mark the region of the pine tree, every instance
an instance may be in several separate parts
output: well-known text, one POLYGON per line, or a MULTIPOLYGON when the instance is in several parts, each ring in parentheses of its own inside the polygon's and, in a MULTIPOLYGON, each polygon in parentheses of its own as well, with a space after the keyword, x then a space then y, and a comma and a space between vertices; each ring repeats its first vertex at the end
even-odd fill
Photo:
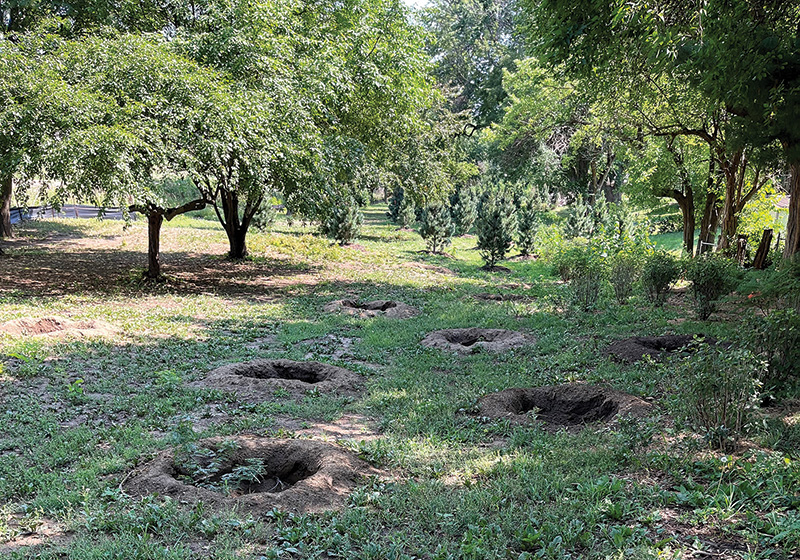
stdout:
POLYGON ((353 241, 358 237, 363 221, 363 215, 355 201, 351 199, 349 201, 334 207, 330 208, 320 227, 321 232, 325 235, 334 239, 341 245, 347 245, 353 241))
POLYGON ((595 227, 594 217, 592 207, 584 203, 580 195, 575 203, 570 207, 567 216, 564 228, 564 232, 567 238, 586 237, 590 236, 593 232, 595 227))
POLYGON ((535 237, 539 224, 540 205, 536 203, 533 199, 529 199, 522 207, 517 215, 517 242, 520 252, 524 256, 528 256, 532 252, 534 245, 535 237))
POLYGON ((477 217, 477 197, 473 189, 466 187, 458 188, 450 195, 450 213, 454 224, 456 236, 461 236, 466 234, 472 227, 477 217))
POLYGON ((449 209, 443 205, 439 204, 426 207, 421 213, 419 234, 425 240, 429 250, 433 253, 440 253, 444 247, 451 243, 451 238, 454 232, 454 226, 450 217, 449 209))
POLYGON ((478 237, 478 247, 488 269, 493 268, 498 261, 503 259, 510 248, 516 228, 516 219, 514 211, 513 199, 492 195, 484 203, 477 219, 476 226, 478 237))
POLYGON ((406 196, 405 189, 399 185, 393 192, 388 207, 387 217, 390 221, 403 227, 408 227, 414 220, 414 204, 410 197, 406 196))

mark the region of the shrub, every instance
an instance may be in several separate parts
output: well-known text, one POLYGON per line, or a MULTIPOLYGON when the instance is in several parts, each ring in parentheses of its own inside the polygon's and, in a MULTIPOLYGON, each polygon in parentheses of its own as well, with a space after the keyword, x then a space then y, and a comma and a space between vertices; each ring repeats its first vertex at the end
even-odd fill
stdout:
POLYGON ((404 228, 410 227, 416 219, 415 207, 412 198, 406 195, 403 187, 397 187, 393 192, 388 208, 389 210, 386 214, 390 221, 404 228))
POLYGON ((451 243, 451 238, 454 232, 454 228, 447 206, 441 205, 432 205, 423 209, 420 216, 420 226, 419 233, 426 242, 429 250, 433 253, 440 253, 444 247, 451 243))
POLYGON ((760 384, 757 377, 763 372, 763 365, 750 351, 726 349, 717 347, 705 347, 679 364, 677 369, 680 398, 676 402, 677 412, 694 427, 702 432, 710 445, 716 448, 725 449, 735 443, 750 419, 752 411, 757 405, 760 384))
POLYGON ((578 265, 578 261, 582 259, 584 253, 587 249, 585 245, 572 244, 563 247, 553 256, 552 263, 555 271, 564 282, 570 281, 573 277, 575 269, 578 265))
POLYGON ((793 308, 772 310, 767 316, 757 318, 753 321, 751 331, 748 337, 750 347, 767 362, 767 368, 763 378, 765 386, 771 390, 788 388, 800 379, 800 313, 793 308))
POLYGON ((457 188, 450 197, 450 212, 454 227, 454 235, 459 236, 465 235, 472 227, 477 217, 477 197, 473 189, 465 187, 463 188, 457 188))
POLYGON ((487 268, 492 268, 500 260, 504 259, 511 245, 516 225, 513 204, 510 200, 493 195, 482 205, 476 224, 478 239, 478 247, 487 268))
POLYGON ((363 216, 355 201, 351 200, 345 204, 330 208, 320 228, 321 232, 325 235, 335 240, 341 245, 347 245, 357 238, 363 222, 363 216))
POLYGON ((601 292, 607 273, 604 258, 589 247, 576 248, 571 251, 570 292, 572 303, 584 310, 588 310, 594 308, 599 300, 601 292))
POLYGON ((522 207, 517 215, 517 242, 521 254, 525 256, 529 255, 533 250, 535 242, 535 236, 538 230, 539 222, 540 205, 536 204, 533 200, 528 200, 522 207))
POLYGON ((277 218, 278 213, 273 204, 271 197, 265 197, 257 211, 253 216, 251 222, 251 226, 258 231, 263 232, 270 232, 277 218))
POLYGON ((645 261, 642 271, 641 282, 648 300, 657 306, 661 306, 665 302, 670 285, 680 277, 681 269, 680 262, 672 255, 664 251, 656 251, 649 256, 645 261))
POLYGON ((639 278, 641 274, 644 255, 636 250, 623 250, 610 258, 609 275, 609 279, 613 288, 617 302, 622 305, 626 304, 633 292, 633 287, 635 283, 639 278))
POLYGON ((707 253, 690 260, 687 269, 687 278, 692 284, 692 291, 695 302, 698 318, 705 321, 716 309, 716 303, 719 298, 728 294, 735 288, 737 270, 732 261, 721 256, 707 253))

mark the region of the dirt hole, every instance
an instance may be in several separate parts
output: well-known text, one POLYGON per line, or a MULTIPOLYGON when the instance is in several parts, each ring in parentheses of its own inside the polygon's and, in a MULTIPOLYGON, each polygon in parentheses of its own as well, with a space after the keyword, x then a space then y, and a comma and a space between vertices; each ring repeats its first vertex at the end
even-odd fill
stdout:
POLYGON ((334 313, 344 313, 361 317, 369 317, 382 316, 401 319, 416 316, 419 312, 417 309, 402 302, 391 300, 378 300, 363 302, 351 299, 345 299, 341 300, 336 300, 325 305, 324 311, 334 313))
POLYGON ((462 329, 446 329, 430 333, 420 342, 423 346, 461 353, 470 353, 482 350, 497 352, 506 351, 535 343, 533 337, 520 332, 501 329, 466 328, 462 329))
POLYGON ((368 302, 359 303, 359 302, 351 300, 342 300, 342 307, 346 307, 354 309, 358 309, 370 311, 386 311, 397 307, 399 302, 393 301, 383 301, 379 300, 368 302))
POLYGON ((58 337, 71 335, 82 336, 101 336, 112 335, 117 331, 114 327, 107 323, 100 321, 83 321, 79 322, 56 316, 50 316, 37 319, 25 318, 9 321, 0 325, 0 332, 4 332, 13 336, 54 336, 58 337))
POLYGON ((311 391, 315 394, 329 393, 340 395, 356 395, 363 386, 363 378, 359 374, 343 368, 315 361, 296 361, 285 359, 267 360, 261 359, 243 363, 231 364, 212 370, 203 380, 193 383, 194 387, 215 389, 236 394, 241 401, 254 403, 288 397, 301 398, 311 391))
POLYGON ((661 360, 671 354, 680 353, 688 353, 695 350, 702 344, 718 344, 716 339, 699 334, 700 335, 671 335, 647 337, 635 337, 614 341, 603 351, 603 355, 609 356, 617 362, 632 363, 638 361, 649 355, 653 360, 661 360))
POLYGON ((287 360, 274 361, 258 361, 240 365, 232 370, 232 374, 259 379, 276 379, 293 380, 311 384, 316 384, 326 380, 330 372, 324 365, 318 362, 294 362, 287 360))
POLYGON ((301 481, 309 478, 318 472, 320 466, 314 457, 306 456, 295 457, 287 460, 282 449, 268 449, 266 453, 235 456, 235 448, 226 447, 225 440, 221 446, 199 448, 189 452, 177 452, 173 464, 177 479, 190 485, 224 493, 230 496, 238 496, 261 493, 282 493, 301 481))
POLYGON ((598 422, 608 422, 620 414, 645 415, 652 408, 651 404, 637 397, 599 386, 577 383, 533 388, 514 388, 485 396, 478 402, 478 414, 482 417, 490 419, 508 419, 517 423, 541 422, 546 426, 575 427, 598 422))
POLYGON ((274 508, 296 512, 311 512, 337 508, 343 506, 348 494, 368 476, 381 474, 351 453, 332 443, 306 439, 277 439, 249 436, 211 438, 182 446, 173 451, 165 451, 149 463, 139 468, 125 485, 125 490, 134 495, 157 494, 170 497, 187 504, 201 501, 215 508, 236 507, 244 511, 265 512, 274 508))

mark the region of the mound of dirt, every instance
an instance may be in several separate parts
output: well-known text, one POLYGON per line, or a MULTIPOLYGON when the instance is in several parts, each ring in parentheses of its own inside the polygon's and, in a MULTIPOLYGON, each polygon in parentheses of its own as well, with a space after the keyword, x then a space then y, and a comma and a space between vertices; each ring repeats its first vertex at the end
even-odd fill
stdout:
POLYGON ((94 337, 111 336, 118 332, 116 328, 109 324, 102 321, 86 321, 78 322, 55 316, 50 316, 37 319, 25 318, 9 321, 0 325, 0 332, 9 334, 16 337, 31 336, 64 337, 78 337, 85 338, 94 337))
POLYGON ((255 514, 276 508, 295 513, 317 512, 342 507, 348 494, 360 483, 363 477, 380 473, 353 455, 332 443, 309 440, 279 440, 249 436, 231 438, 218 437, 199 441, 190 448, 163 452, 152 461, 137 470, 124 487, 127 492, 136 496, 155 494, 171 497, 183 503, 194 503, 200 501, 217 508, 235 507, 255 514))
POLYGON ((536 343, 534 338, 521 332, 501 329, 469 328, 462 328, 458 329, 448 329, 431 332, 421 341, 422 346, 464 354, 474 353, 479 351, 502 352, 536 343))
POLYGON ((243 363, 230 364, 211 371, 204 380, 194 383, 195 387, 209 388, 234 393, 243 401, 253 403, 274 399, 276 391, 284 390, 295 398, 300 398, 307 392, 313 390, 323 393, 331 393, 339 395, 357 394, 363 385, 363 378, 359 375, 343 368, 313 361, 299 362, 285 359, 269 360, 261 359, 243 363))
POLYGON ((332 301, 324 306, 323 311, 328 312, 337 313, 341 312, 352 315, 365 318, 369 317, 382 316, 392 318, 403 319, 413 317, 419 314, 419 310, 402 302, 389 300, 378 300, 367 302, 361 302, 345 299, 332 301))
POLYGON ((671 354, 696 350, 700 344, 717 344, 716 339, 702 335, 666 335, 655 337, 633 337, 616 341, 609 345, 602 353, 616 361, 624 363, 633 363, 642 359, 646 356, 650 356, 653 360, 661 360, 671 354))
POLYGON ((485 301, 494 301, 499 302, 516 301, 520 301, 524 302, 533 300, 533 298, 529 296, 518 294, 508 294, 486 293, 479 293, 474 296, 476 300, 485 301))
POLYGON ((652 405, 634 396, 599 386, 576 383, 532 388, 513 388, 487 395, 478 402, 478 415, 489 419, 507 419, 515 423, 525 424, 535 422, 541 422, 547 427, 576 427, 595 422, 608 422, 618 415, 644 416, 652 410, 652 405))

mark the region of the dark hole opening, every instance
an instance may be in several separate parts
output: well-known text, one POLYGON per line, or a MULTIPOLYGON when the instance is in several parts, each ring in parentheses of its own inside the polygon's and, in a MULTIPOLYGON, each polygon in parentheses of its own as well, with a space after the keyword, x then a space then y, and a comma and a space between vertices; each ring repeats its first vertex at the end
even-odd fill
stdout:
POLYGON ((263 364, 240 368, 235 372, 239 375, 259 379, 276 379, 295 380, 311 384, 315 384, 324 381, 327 377, 326 373, 322 371, 319 364, 305 364, 301 363, 293 364, 287 364, 275 363, 266 365, 263 364))
POLYGON ((382 300, 361 303, 351 300, 345 300, 341 303, 345 307, 370 311, 385 311, 397 307, 397 302, 393 301, 380 301, 382 300))
POLYGON ((619 405, 603 395, 590 396, 571 399, 553 395, 534 395, 522 395, 511 403, 511 412, 518 415, 525 414, 535 410, 538 417, 546 421, 559 424, 581 424, 607 420, 614 416, 619 409, 619 405))

